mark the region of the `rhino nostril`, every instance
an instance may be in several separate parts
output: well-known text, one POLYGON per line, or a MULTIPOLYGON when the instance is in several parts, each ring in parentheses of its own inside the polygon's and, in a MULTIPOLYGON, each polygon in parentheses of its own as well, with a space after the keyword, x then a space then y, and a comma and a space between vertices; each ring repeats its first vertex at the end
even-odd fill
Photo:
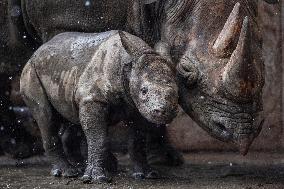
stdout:
POLYGON ((215 124, 217 125, 219 129, 223 131, 227 131, 226 127, 222 124, 220 123, 215 124))
POLYGON ((232 139, 232 132, 228 129, 226 128, 224 124, 216 122, 214 122, 214 127, 212 128, 214 133, 217 137, 223 141, 228 141, 232 139))

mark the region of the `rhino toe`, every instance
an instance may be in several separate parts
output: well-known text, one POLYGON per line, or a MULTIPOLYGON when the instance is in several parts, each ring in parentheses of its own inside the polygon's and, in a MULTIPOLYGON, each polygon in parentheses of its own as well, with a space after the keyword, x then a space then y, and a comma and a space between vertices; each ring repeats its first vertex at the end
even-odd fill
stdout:
POLYGON ((92 177, 89 175, 83 175, 81 178, 81 179, 83 182, 84 183, 91 183, 92 181, 92 177))
POLYGON ((65 170, 64 170, 62 174, 63 178, 64 177, 70 178, 79 176, 80 172, 81 173, 79 169, 75 168, 69 168, 65 170))
POLYGON ((55 177, 61 177, 62 175, 62 171, 60 169, 56 168, 51 170, 51 175, 55 177))
POLYGON ((110 178, 112 177, 107 176, 103 168, 89 165, 86 169, 84 174, 81 178, 81 180, 85 183, 110 183, 112 179, 110 178))
POLYGON ((76 177, 81 173, 83 172, 79 171, 81 170, 71 165, 64 163, 59 163, 55 165, 54 165, 51 171, 51 175, 55 177, 62 177, 60 176, 67 177, 76 177))
POLYGON ((132 174, 132 177, 136 180, 141 180, 145 179, 145 177, 144 173, 140 172, 136 172, 132 174))
POLYGON ((157 172, 159 171, 153 170, 149 170, 146 174, 146 178, 149 179, 156 179, 160 177, 159 173, 157 172))

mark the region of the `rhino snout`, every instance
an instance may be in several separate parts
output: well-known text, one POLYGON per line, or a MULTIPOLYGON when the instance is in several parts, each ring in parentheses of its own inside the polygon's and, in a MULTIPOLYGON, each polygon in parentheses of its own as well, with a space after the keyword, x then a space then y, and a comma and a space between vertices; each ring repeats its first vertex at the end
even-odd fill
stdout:
POLYGON ((173 119, 177 114, 177 106, 165 106, 163 107, 158 109, 154 109, 153 112, 153 114, 157 117, 159 117, 167 119, 173 119))
POLYGON ((150 103, 148 107, 149 112, 148 115, 151 121, 152 122, 160 124, 166 124, 172 121, 176 116, 178 111, 178 107, 177 102, 170 102, 164 99, 160 99, 160 101, 155 103, 150 103))

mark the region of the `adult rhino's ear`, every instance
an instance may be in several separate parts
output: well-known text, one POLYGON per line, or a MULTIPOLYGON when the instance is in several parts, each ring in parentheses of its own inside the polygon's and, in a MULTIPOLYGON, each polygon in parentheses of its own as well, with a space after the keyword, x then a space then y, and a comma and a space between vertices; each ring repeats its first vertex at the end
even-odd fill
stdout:
POLYGON ((279 0, 263 0, 266 2, 270 4, 274 4, 279 3, 279 0))
POLYGON ((135 36, 125 32, 121 31, 119 31, 119 35, 121 39, 121 42, 126 51, 132 56, 136 58, 140 58, 143 54, 148 53, 150 53, 154 51, 141 39, 135 36))
POLYGON ((181 80, 184 80, 187 87, 191 87, 196 84, 196 83, 198 80, 200 74, 198 69, 195 64, 191 59, 187 57, 183 57, 177 66, 177 72, 179 77, 184 78, 181 80))

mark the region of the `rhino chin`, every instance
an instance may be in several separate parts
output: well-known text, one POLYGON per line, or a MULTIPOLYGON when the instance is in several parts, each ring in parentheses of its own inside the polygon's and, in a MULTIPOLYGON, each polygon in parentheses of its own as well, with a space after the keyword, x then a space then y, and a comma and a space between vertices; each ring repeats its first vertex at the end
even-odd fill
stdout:
POLYGON ((173 118, 171 117, 166 117, 168 118, 162 117, 158 117, 154 116, 152 117, 149 119, 150 118, 146 118, 152 123, 160 125, 163 124, 168 124, 172 122, 173 118))
POLYGON ((261 119, 260 118, 259 123, 256 124, 258 125, 257 130, 254 131, 254 132, 247 134, 239 134, 237 138, 235 143, 237 146, 241 155, 246 156, 248 152, 250 147, 254 140, 259 134, 261 132, 264 121, 264 119, 261 119))
POLYGON ((147 115, 142 115, 150 122, 158 125, 171 123, 172 121, 176 116, 176 114, 168 115, 161 116, 157 115, 153 114, 155 115, 149 115, 145 114, 147 115))
POLYGON ((254 139, 254 136, 248 135, 244 136, 241 136, 239 140, 238 139, 237 144, 240 154, 244 156, 247 155, 247 154, 252 143, 254 139))

